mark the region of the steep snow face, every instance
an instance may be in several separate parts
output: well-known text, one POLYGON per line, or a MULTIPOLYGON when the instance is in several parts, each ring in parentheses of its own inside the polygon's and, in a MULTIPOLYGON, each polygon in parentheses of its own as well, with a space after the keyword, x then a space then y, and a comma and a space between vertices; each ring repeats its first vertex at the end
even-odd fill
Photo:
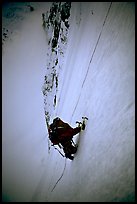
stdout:
POLYGON ((12 4, 4 6, 3 21, 3 28, 10 30, 12 34, 9 33, 3 45, 2 68, 2 96, 3 110, 2 149, 3 154, 2 161, 3 194, 4 200, 15 201, 26 201, 30 200, 42 173, 43 173, 45 167, 47 150, 46 139, 46 131, 44 113, 44 104, 42 91, 42 87, 44 79, 47 48, 45 34, 42 27, 42 18, 41 14, 44 5, 44 11, 48 8, 49 4, 43 4, 39 5, 35 4, 31 4, 35 11, 30 11, 27 3, 16 4, 12 4), (7 18, 8 12, 12 17, 11 19, 7 18), (20 11, 18 15, 17 14, 18 9, 20 11))
MULTIPOLYGON (((70 17, 62 24, 67 40, 64 45, 62 39, 63 31, 60 36, 55 36, 54 27, 49 29, 43 29, 43 23, 46 22, 50 10, 54 5, 50 3, 34 3, 28 6, 27 3, 17 4, 12 4, 3 9, 3 27, 7 28, 15 28, 11 40, 3 43, 3 68, 2 72, 3 82, 3 134, 2 138, 3 142, 2 146, 3 156, 2 166, 3 180, 3 200, 12 201, 79 202, 83 201, 88 202, 115 202, 134 201, 135 197, 135 185, 134 187, 135 174, 134 170, 135 166, 134 156, 135 120, 134 112, 135 100, 134 96, 135 86, 134 82, 135 66, 134 62, 135 56, 134 48, 135 36, 135 18, 134 3, 104 2, 93 3, 85 2, 78 3, 72 2, 70 9, 70 17), (76 126, 75 120, 80 120, 84 114, 89 118, 86 129, 73 139, 79 144, 78 150, 73 161, 66 160, 53 148, 48 152, 48 142, 46 138, 47 130, 45 124, 45 111, 47 110, 51 120, 57 115, 74 127, 76 126), (43 95, 43 89, 48 88, 45 86, 47 77, 55 88, 43 95), (12 7, 8 16, 12 17, 15 27, 10 27, 11 23, 10 18, 6 18, 6 13, 12 7), (22 17, 18 22, 16 17, 17 15, 22 17), (53 73, 52 66, 57 65, 53 73), (49 38, 58 37, 55 41, 49 38), (61 53, 59 48, 63 49, 64 54, 61 53), (51 63, 48 70, 49 63, 51 63)), ((57 4, 59 10, 62 4, 57 4)), ((60 16, 56 15, 58 21, 60 16)))

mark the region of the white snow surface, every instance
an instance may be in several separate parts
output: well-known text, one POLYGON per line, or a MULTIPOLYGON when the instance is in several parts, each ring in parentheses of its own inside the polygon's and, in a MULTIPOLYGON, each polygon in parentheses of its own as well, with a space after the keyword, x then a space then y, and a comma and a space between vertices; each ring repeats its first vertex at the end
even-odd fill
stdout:
POLYGON ((2 27, 9 30, 8 38, 4 41, 2 53, 2 170, 2 193, 4 201, 25 202, 110 202, 135 201, 135 99, 135 6, 133 2, 71 2, 71 14, 69 20, 70 25, 68 35, 68 39, 64 56, 60 61, 61 67, 59 74, 59 83, 57 95, 57 104, 54 108, 51 101, 49 108, 52 114, 51 121, 54 117, 58 116, 73 127, 76 127, 76 120, 81 120, 81 116, 88 116, 87 128, 73 139, 78 142, 78 150, 73 161, 64 158, 52 147, 48 152, 48 143, 47 130, 44 112, 44 103, 42 91, 46 70, 48 46, 46 33, 42 27, 42 19, 41 14, 49 9, 51 3, 32 2, 30 3, 8 3, 3 6, 3 12, 2 27), (30 12, 27 5, 34 6, 34 11, 30 12), (8 10, 10 15, 5 17, 8 10))

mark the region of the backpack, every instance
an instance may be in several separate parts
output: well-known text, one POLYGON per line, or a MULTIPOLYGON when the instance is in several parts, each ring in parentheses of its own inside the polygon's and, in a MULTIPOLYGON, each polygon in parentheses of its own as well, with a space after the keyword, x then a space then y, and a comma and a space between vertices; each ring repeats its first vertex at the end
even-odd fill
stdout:
POLYGON ((54 144, 52 145, 58 145, 59 143, 58 135, 57 134, 55 130, 49 129, 49 137, 50 141, 54 144))

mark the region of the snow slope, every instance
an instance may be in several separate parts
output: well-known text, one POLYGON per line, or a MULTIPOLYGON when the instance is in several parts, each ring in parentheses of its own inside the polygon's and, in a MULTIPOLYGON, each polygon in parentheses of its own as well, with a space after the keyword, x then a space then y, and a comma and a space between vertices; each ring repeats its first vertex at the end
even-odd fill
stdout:
POLYGON ((135 100, 134 96, 135 86, 135 65, 134 61, 135 57, 134 47, 135 39, 135 19, 134 3, 123 2, 98 2, 100 3, 92 2, 72 2, 71 7, 71 14, 69 20, 70 27, 67 36, 67 44, 63 49, 65 50, 64 55, 58 55, 59 62, 58 73, 58 89, 56 90, 57 102, 55 107, 53 103, 55 91, 47 95, 48 106, 46 108, 50 113, 50 120, 58 116, 75 127, 75 121, 80 119, 84 114, 89 118, 86 130, 75 137, 75 141, 80 145, 73 161, 66 160, 52 147, 48 153, 48 144, 44 110, 45 106, 42 90, 45 75, 49 74, 47 69, 47 65, 51 60, 55 62, 54 55, 51 55, 47 41, 47 34, 42 27, 42 18, 41 14, 49 9, 52 3, 30 3, 34 8, 33 12, 27 10, 27 3, 7 5, 3 8, 3 27, 12 30, 13 34, 9 35, 7 40, 3 45, 2 68, 2 107, 3 111, 2 122, 2 184, 3 200, 9 201, 82 202, 113 202, 134 201, 135 197, 135 188, 134 184, 135 176, 135 157, 134 153, 135 149, 135 117, 134 112, 135 100), (12 18, 7 18, 5 13, 12 7, 12 9, 9 13, 12 18))

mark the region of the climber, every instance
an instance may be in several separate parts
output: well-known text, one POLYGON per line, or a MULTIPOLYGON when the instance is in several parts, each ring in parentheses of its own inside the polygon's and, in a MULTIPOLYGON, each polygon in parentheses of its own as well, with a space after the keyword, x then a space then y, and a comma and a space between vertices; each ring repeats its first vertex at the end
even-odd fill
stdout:
POLYGON ((51 141, 53 145, 57 145, 61 148, 62 145, 63 149, 63 150, 65 154, 65 157, 71 159, 72 161, 74 157, 70 154, 75 154, 77 150, 77 147, 72 145, 74 143, 72 139, 74 135, 78 134, 82 129, 83 131, 85 127, 84 123, 80 125, 80 123, 79 122, 79 126, 75 128, 72 128, 69 124, 64 122, 58 117, 54 119, 52 125, 51 123, 48 129, 49 134, 49 138, 51 141))

